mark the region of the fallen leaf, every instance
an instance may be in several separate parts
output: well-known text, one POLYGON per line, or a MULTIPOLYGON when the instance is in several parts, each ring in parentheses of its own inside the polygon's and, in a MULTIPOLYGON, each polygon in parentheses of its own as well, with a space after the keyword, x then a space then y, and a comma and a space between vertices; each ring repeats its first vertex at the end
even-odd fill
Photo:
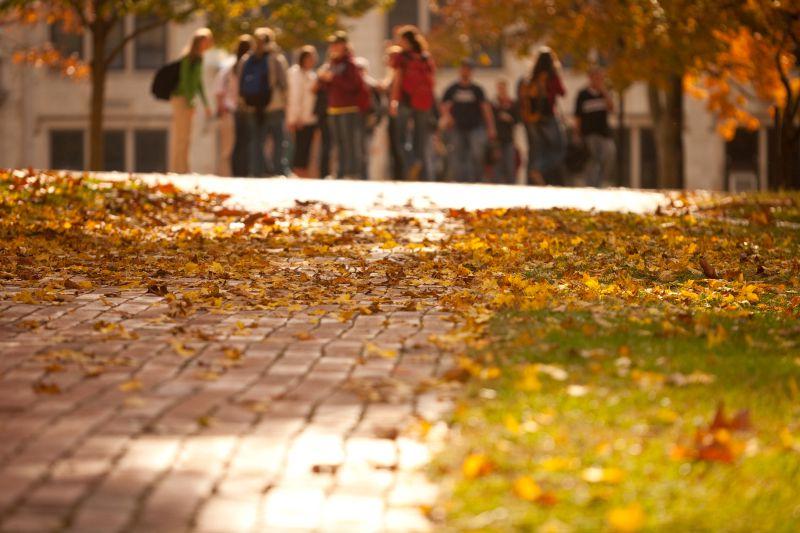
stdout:
POLYGON ((122 383, 118 387, 119 390, 126 393, 131 392, 138 391, 142 389, 143 387, 142 383, 137 379, 132 379, 122 383))
POLYGON ((638 503, 633 503, 627 506, 614 508, 610 510, 607 515, 607 519, 610 526, 617 531, 624 533, 629 533, 639 531, 644 526, 645 520, 645 514, 642 506, 638 503))
POLYGON ((608 468, 594 467, 590 467, 583 470, 581 474, 581 478, 588 483, 601 483, 617 484, 624 480, 625 476, 625 472, 621 469, 612 467, 608 468))
POLYGON ((462 464, 462 474, 467 479, 473 479, 487 475, 493 470, 493 465, 484 454, 476 453, 470 453, 464 460, 462 464))
POLYGON ((55 383, 39 381, 33 384, 32 387, 33 391, 38 394, 46 394, 53 395, 62 393, 60 386, 55 383))
POLYGON ((513 484, 514 493, 521 499, 528 501, 536 501, 543 493, 543 491, 539 485, 529 476, 521 476, 516 478, 513 484))

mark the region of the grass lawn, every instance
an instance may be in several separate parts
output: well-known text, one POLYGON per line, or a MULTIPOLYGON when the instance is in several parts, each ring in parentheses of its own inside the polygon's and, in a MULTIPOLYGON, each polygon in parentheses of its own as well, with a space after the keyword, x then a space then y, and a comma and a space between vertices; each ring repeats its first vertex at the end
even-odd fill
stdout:
POLYGON ((461 362, 462 374, 471 374, 465 399, 455 410, 451 440, 432 469, 450 491, 443 500, 444 529, 466 531, 800 531, 800 228, 793 224, 798 214, 796 196, 724 199, 730 208, 704 209, 700 215, 644 216, 558 212, 506 214, 501 224, 478 217, 470 221, 474 237, 493 243, 494 250, 522 231, 530 241, 519 263, 506 263, 495 272, 503 305, 486 327, 484 337, 461 362))

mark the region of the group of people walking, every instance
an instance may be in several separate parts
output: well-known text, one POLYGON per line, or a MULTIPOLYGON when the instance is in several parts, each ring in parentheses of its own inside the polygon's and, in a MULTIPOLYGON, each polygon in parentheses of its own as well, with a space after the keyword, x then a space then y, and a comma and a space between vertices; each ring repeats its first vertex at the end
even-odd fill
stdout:
MULTIPOLYGON (((563 184, 567 145, 580 145, 588 154, 586 168, 587 184, 600 187, 609 177, 615 157, 608 118, 613 106, 600 68, 590 71, 590 84, 578 94, 571 139, 559 103, 566 93, 557 56, 548 48, 540 49, 531 73, 518 81, 515 98, 507 80, 497 81, 494 101, 473 78, 475 66, 470 60, 461 61, 458 78, 438 100, 435 93, 436 67, 423 34, 414 25, 397 28, 394 41, 385 52, 388 76, 380 81, 370 77, 368 61, 355 55, 346 32, 336 32, 328 39, 326 56, 320 67, 317 49, 311 46, 301 47, 291 68, 269 27, 239 38, 233 63, 219 71, 213 88, 219 127, 223 175, 258 177, 284 175, 369 179, 369 152, 377 131, 388 131, 390 173, 393 179, 515 183, 523 158, 515 143, 515 128, 523 126, 527 143, 526 182, 533 184, 563 184), (385 119, 388 128, 377 128, 385 119)), ((197 31, 181 61, 180 80, 171 98, 174 113, 171 172, 187 172, 192 115, 198 99, 204 105, 207 116, 214 116, 202 82, 202 56, 213 44, 211 32, 206 29, 197 31)))

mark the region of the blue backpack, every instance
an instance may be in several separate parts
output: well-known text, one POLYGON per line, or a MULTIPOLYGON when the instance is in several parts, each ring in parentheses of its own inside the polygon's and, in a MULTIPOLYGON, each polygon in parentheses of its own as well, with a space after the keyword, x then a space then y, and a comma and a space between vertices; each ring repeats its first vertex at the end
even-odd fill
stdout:
POLYGON ((254 107, 258 109, 264 109, 269 105, 272 95, 272 89, 270 79, 269 58, 269 54, 266 54, 260 58, 252 54, 245 62, 242 68, 240 79, 240 96, 248 106, 254 107))

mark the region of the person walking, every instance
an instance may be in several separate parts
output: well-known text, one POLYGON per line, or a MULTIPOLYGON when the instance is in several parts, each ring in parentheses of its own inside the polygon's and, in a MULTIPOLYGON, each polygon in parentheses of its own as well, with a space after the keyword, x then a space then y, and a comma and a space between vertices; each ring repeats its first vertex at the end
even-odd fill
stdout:
MULTIPOLYGON (((435 64, 429 53, 427 43, 416 26, 403 26, 397 30, 397 44, 399 50, 391 55, 389 66, 393 69, 394 75, 391 83, 389 114, 394 118, 393 125, 395 129, 392 136, 394 142, 404 147, 408 144, 407 139, 410 124, 413 134, 411 157, 403 162, 402 179, 414 179, 421 177, 426 180, 433 180, 433 173, 431 155, 431 134, 432 114, 435 102, 434 93, 435 64)), ((393 152, 397 154, 403 152, 402 148, 394 147, 393 152)))
POLYGON ((312 144, 318 121, 315 111, 317 97, 314 90, 317 83, 317 75, 315 71, 317 60, 317 52, 313 46, 305 46, 300 49, 297 63, 288 70, 288 93, 286 117, 288 131, 294 135, 294 151, 292 165, 292 173, 299 177, 310 177, 309 169, 312 144))
POLYGON ((463 60, 460 69, 459 80, 447 89, 442 100, 442 129, 450 130, 451 154, 451 170, 456 180, 464 182, 477 182, 483 179, 487 139, 494 140, 496 136, 494 121, 491 106, 487 100, 483 89, 472 81, 474 65, 471 60, 463 60))
POLYGON ((271 98, 266 110, 266 140, 271 142, 271 152, 267 160, 267 174, 288 176, 290 172, 289 151, 289 137, 286 131, 286 111, 288 87, 288 71, 289 65, 283 52, 276 42, 274 30, 267 28, 258 28, 255 33, 263 32, 264 38, 267 44, 267 54, 269 69, 269 76, 271 87, 271 98))
POLYGON ((519 121, 518 105, 510 96, 507 80, 498 80, 496 87, 497 95, 493 110, 497 133, 496 148, 497 152, 496 163, 494 169, 495 182, 513 184, 516 180, 516 149, 514 141, 514 129, 519 121))
POLYGON ((328 39, 330 61, 317 73, 323 89, 327 90, 328 104, 327 113, 332 136, 337 152, 337 178, 358 179, 362 172, 363 150, 363 122, 359 107, 359 100, 366 89, 365 84, 355 64, 347 33, 342 31, 338 31, 328 39))
POLYGON ((235 53, 234 62, 220 70, 215 80, 215 94, 217 102, 217 115, 219 123, 219 138, 220 146, 219 161, 217 172, 220 176, 245 175, 247 174, 234 172, 234 167, 240 172, 242 168, 240 162, 233 160, 241 157, 241 146, 237 155, 237 146, 241 145, 240 138, 241 129, 238 124, 237 115, 239 95, 239 74, 242 58, 249 52, 252 45, 252 38, 248 35, 242 35, 239 39, 235 53))
POLYGON ((370 63, 365 57, 356 57, 354 62, 364 82, 366 90, 361 93, 359 100, 359 108, 362 114, 363 124, 363 153, 361 178, 369 181, 369 171, 370 155, 373 149, 374 133, 380 125, 386 113, 386 107, 383 92, 380 83, 369 74, 370 63))
POLYGON ((211 119, 213 115, 206 96, 203 79, 203 55, 213 44, 213 33, 207 28, 202 28, 195 31, 191 40, 187 46, 180 62, 178 84, 170 99, 172 112, 170 172, 179 173, 189 173, 189 156, 193 118, 195 110, 195 100, 199 96, 204 106, 207 119, 211 119))
POLYGON ((565 140, 563 126, 556 115, 557 99, 566 94, 555 53, 548 47, 541 47, 530 77, 523 80, 520 85, 519 103, 522 118, 528 130, 530 149, 528 157, 529 180, 536 185, 563 184, 563 171, 562 166, 565 150, 565 140))
POLYGON ((240 97, 241 109, 246 112, 249 128, 249 175, 256 177, 284 173, 280 167, 285 151, 285 137, 283 133, 285 116, 286 62, 279 50, 273 45, 274 33, 270 28, 258 28, 254 33, 253 50, 243 58, 240 80, 240 97), (268 137, 272 140, 272 154, 269 167, 265 156, 265 147, 268 137), (279 120, 279 127, 275 126, 279 120))
POLYGON ((600 187, 610 179, 616 155, 616 147, 612 138, 608 120, 609 114, 614 111, 614 103, 606 87, 605 73, 600 67, 594 67, 589 72, 589 86, 581 90, 577 98, 575 112, 576 132, 588 150, 589 158, 586 168, 587 185, 591 187, 600 187))

